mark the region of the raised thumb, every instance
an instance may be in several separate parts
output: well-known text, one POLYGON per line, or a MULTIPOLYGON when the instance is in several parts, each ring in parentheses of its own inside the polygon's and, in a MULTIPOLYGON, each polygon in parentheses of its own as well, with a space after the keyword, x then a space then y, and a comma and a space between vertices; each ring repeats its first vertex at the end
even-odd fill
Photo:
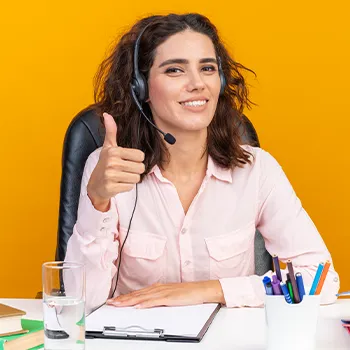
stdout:
POLYGON ((113 117, 109 114, 105 112, 106 113, 103 113, 105 129, 106 130, 104 142, 103 147, 109 146, 110 147, 117 147, 117 126, 113 117))

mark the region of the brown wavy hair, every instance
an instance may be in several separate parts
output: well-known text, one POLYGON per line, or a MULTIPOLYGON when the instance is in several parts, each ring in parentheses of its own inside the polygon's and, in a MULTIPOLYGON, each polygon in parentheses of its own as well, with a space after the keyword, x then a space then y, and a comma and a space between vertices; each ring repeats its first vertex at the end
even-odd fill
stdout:
MULTIPOLYGON (((145 175, 156 165, 161 166, 169 160, 169 153, 162 137, 140 114, 132 98, 130 90, 133 74, 133 57, 135 41, 144 27, 148 26, 142 36, 139 51, 139 69, 147 79, 155 57, 156 48, 171 36, 188 29, 206 35, 212 40, 217 56, 221 58, 222 67, 226 80, 225 92, 219 98, 215 114, 208 128, 207 145, 207 151, 217 165, 223 168, 233 168, 251 162, 251 154, 241 147, 241 140, 238 126, 242 121, 243 107, 251 108, 252 103, 248 97, 248 87, 240 70, 246 70, 255 73, 232 59, 220 39, 216 28, 207 17, 194 13, 187 14, 169 14, 165 16, 157 15, 144 18, 134 24, 130 30, 122 35, 110 54, 100 65, 94 80, 94 88, 95 108, 103 123, 102 112, 108 112, 113 116, 117 125, 117 134, 118 146, 141 149, 145 154, 145 175)), ((143 108, 146 114, 153 120, 151 111, 147 103, 144 103, 143 108)))

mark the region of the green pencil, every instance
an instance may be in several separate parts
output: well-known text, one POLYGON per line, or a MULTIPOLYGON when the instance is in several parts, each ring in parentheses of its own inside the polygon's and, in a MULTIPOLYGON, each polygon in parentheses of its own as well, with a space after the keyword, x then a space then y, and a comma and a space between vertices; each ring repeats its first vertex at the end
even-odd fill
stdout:
POLYGON ((291 282, 288 280, 286 282, 289 292, 292 302, 295 303, 293 291, 291 282))

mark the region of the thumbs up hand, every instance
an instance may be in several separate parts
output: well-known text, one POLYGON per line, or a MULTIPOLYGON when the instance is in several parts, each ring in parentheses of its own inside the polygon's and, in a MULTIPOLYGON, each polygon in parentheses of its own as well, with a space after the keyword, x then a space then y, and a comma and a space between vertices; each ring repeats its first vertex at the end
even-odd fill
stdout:
POLYGON ((117 144, 117 126, 114 119, 111 115, 107 113, 103 113, 105 129, 106 129, 105 136, 105 138, 103 146, 104 148, 113 147, 118 147, 117 144))
POLYGON ((87 193, 92 203, 97 210, 104 212, 109 210, 110 204, 110 199, 119 193, 130 191, 140 180, 140 175, 145 171, 144 158, 144 153, 138 149, 124 148, 117 145, 117 126, 113 117, 107 113, 103 113, 104 121, 106 132, 105 139, 101 151, 98 162, 90 177, 87 187, 87 193))

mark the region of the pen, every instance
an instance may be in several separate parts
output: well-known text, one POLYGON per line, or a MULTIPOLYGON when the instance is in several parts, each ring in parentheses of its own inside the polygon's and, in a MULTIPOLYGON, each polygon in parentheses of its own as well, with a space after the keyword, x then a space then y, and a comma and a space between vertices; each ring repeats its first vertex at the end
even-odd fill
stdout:
POLYGON ((275 269, 275 272, 277 277, 280 282, 282 282, 282 278, 280 266, 278 257, 277 255, 273 255, 273 261, 275 269))
POLYGON ((282 282, 280 282, 281 289, 285 298, 286 302, 290 304, 292 304, 293 303, 290 297, 290 294, 289 294, 287 286, 282 282))
POLYGON ((301 302, 303 299, 304 294, 305 296, 305 292, 304 285, 302 275, 300 272, 297 272, 295 276, 296 276, 296 281, 299 293, 300 299, 301 302))
POLYGON ((324 267, 324 263, 320 263, 316 272, 312 285, 310 290, 309 295, 314 295, 321 275, 324 267))
POLYGON ((291 260, 288 260, 287 263, 287 267, 289 272, 290 280, 293 292, 294 300, 295 303, 300 303, 300 298, 297 285, 295 278, 293 266, 291 260))
POLYGON ((274 295, 272 287, 271 280, 268 276, 265 276, 263 280, 262 279, 265 288, 266 294, 267 295, 274 295))
POLYGON ((287 280, 286 283, 290 296, 292 303, 294 303, 294 298, 292 286, 290 280, 287 280))
POLYGON ((328 271, 330 267, 330 261, 327 260, 322 271, 317 287, 315 293, 315 295, 319 295, 320 294, 325 281, 325 279, 327 275, 328 271))
POLYGON ((273 275, 272 278, 272 286, 274 294, 275 295, 282 295, 282 291, 280 285, 280 281, 278 280, 276 275, 273 275))

